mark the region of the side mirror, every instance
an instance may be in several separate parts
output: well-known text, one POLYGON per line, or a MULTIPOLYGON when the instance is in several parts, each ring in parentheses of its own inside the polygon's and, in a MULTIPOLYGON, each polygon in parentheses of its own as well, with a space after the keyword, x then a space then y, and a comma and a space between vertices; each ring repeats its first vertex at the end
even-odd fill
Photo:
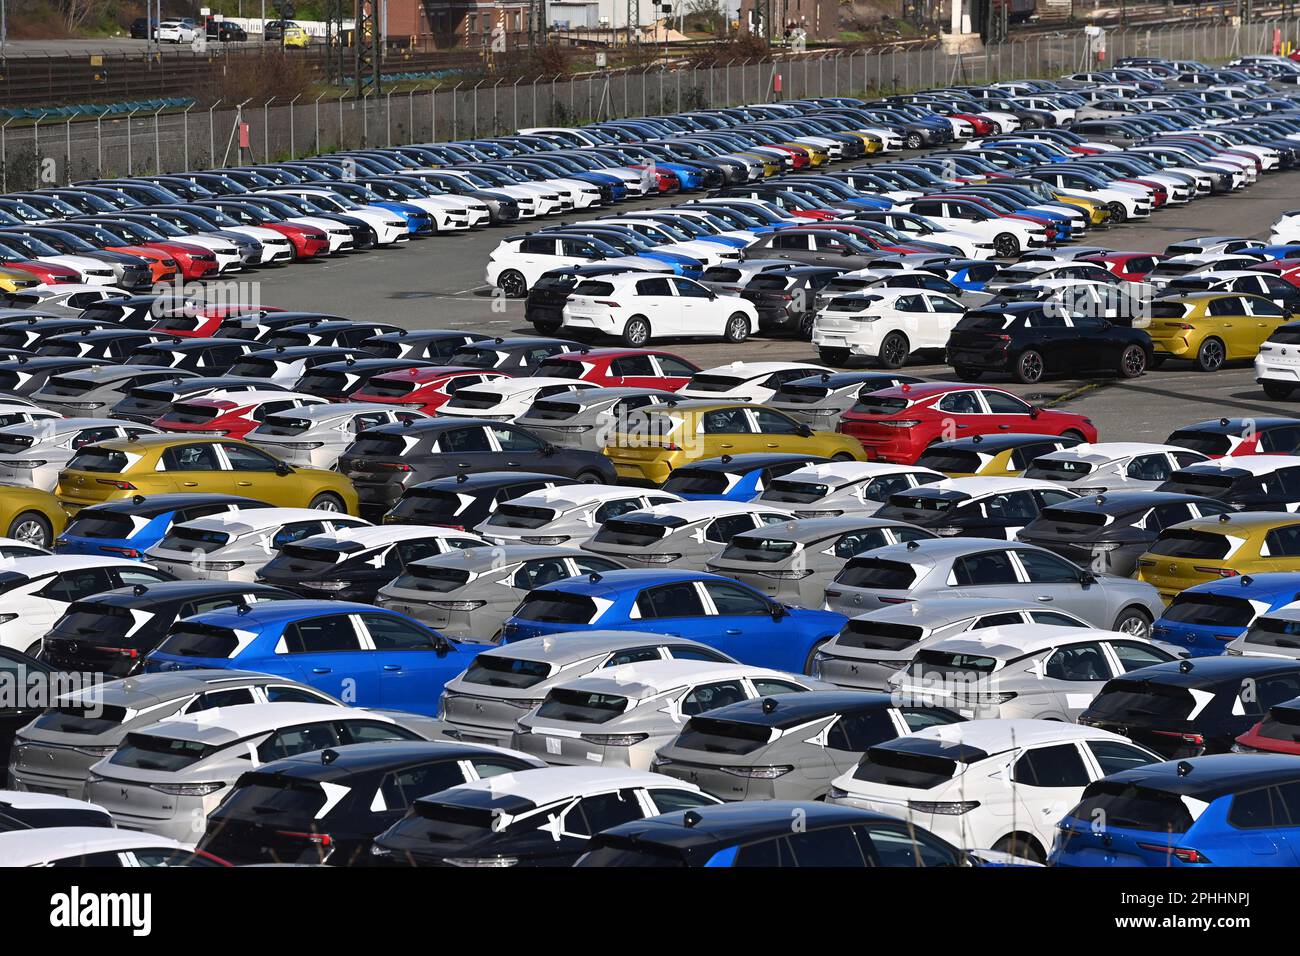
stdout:
POLYGON ((774 603, 771 608, 771 615, 774 620, 779 621, 786 617, 788 613, 784 605, 774 603))
POLYGON ((545 457, 549 457, 555 454, 557 450, 556 446, 549 443, 543 446, 541 453, 545 457))
POLYGON ((814 431, 808 424, 800 424, 798 428, 798 433, 801 437, 810 438, 814 436, 814 431))
POLYGON ((1097 582, 1096 576, 1091 571, 1083 570, 1080 575, 1080 584, 1086 587, 1097 582))
POLYGON ((1041 409, 1036 406, 1031 406, 1030 415, 1031 419, 1037 419, 1041 413, 1041 409))
POLYGON ((293 468, 288 463, 280 462, 275 466, 275 474, 282 477, 288 476, 293 474, 293 468))

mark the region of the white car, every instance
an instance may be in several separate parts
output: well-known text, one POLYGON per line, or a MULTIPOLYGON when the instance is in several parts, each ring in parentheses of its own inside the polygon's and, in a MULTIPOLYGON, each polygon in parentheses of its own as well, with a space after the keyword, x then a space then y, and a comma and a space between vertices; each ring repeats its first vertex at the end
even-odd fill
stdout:
POLYGON ((1274 399, 1287 399, 1300 385, 1300 323, 1289 322, 1275 329, 1261 346, 1254 362, 1256 382, 1262 386, 1266 395, 1274 399))
POLYGON ((0 607, 0 645, 36 656, 39 652, 43 636, 66 611, 71 603, 115 588, 154 584, 172 579, 172 575, 142 563, 121 558, 69 555, 0 558, 0 576, 4 589, 4 600, 0 607))
POLYGON ((128 424, 112 419, 90 418, 67 418, 25 422, 0 428, 0 482, 53 491, 58 481, 58 475, 78 449, 87 444, 135 435, 156 433, 158 429, 148 426, 128 424))
POLYGON ((560 331, 565 333, 596 332, 618 337, 630 347, 643 347, 656 338, 720 338, 733 343, 743 342, 758 325, 758 314, 754 304, 737 296, 720 294, 700 283, 685 277, 629 273, 593 277, 580 281, 563 307, 560 331))
POLYGON ((789 362, 748 362, 736 361, 729 364, 699 371, 676 393, 683 399, 722 400, 762 404, 772 399, 782 386, 794 380, 816 375, 833 374, 833 370, 817 365, 789 362))
POLYGON ((1086 785, 1105 776, 1162 761, 1160 757, 1109 731, 1046 720, 978 720, 933 726, 870 748, 857 767, 834 780, 827 802, 888 814, 932 833, 963 849, 994 849, 1044 863, 1054 840, 1056 824, 1077 804, 1086 785))
POLYGON ((7 296, 7 300, 16 304, 21 303, 31 312, 48 312, 52 318, 63 314, 74 318, 83 310, 106 299, 129 298, 133 293, 111 285, 76 283, 61 283, 50 286, 40 284, 7 296))
POLYGON ((0 857, 7 867, 181 867, 221 865, 208 856, 200 855, 188 846, 174 840, 133 830, 104 827, 49 827, 0 833, 0 857))
POLYGON ((630 270, 663 271, 663 261, 637 256, 607 256, 603 247, 589 240, 570 236, 558 237, 539 233, 503 239, 490 255, 485 274, 485 281, 513 298, 522 298, 543 274, 553 269, 569 266, 578 266, 596 262, 625 267, 630 270))
POLYGON ((894 494, 907 491, 917 486, 945 480, 946 475, 928 468, 876 462, 823 462, 806 466, 770 480, 754 502, 790 508, 798 518, 819 518, 850 514, 855 517, 873 515, 894 494))
POLYGON ((579 380, 534 376, 502 378, 476 385, 459 388, 437 411, 439 417, 451 416, 498 421, 513 421, 528 411, 535 400, 600 387, 597 383, 579 380))
POLYGON ((1176 446, 1141 442, 1102 442, 1080 444, 1035 458, 1023 473, 1023 478, 1054 481, 1085 495, 1128 490, 1154 490, 1180 468, 1208 459, 1204 454, 1176 446))
POLYGON ((513 184, 499 185, 479 174, 475 170, 447 167, 429 171, 414 172, 409 175, 415 175, 429 183, 449 188, 456 183, 473 190, 484 190, 503 194, 517 202, 520 218, 529 219, 561 212, 566 208, 558 190, 550 190, 536 184, 513 184))
POLYGON ((672 493, 610 485, 579 484, 559 486, 529 493, 499 504, 491 515, 472 530, 495 545, 525 544, 577 546, 592 537, 606 520, 659 505, 682 502, 682 498, 672 493))
POLYGON ((155 37, 159 42, 184 43, 191 43, 200 35, 200 28, 193 19, 185 18, 183 19, 168 19, 160 21, 155 28, 155 37))
POLYGON ((0 397, 0 428, 18 424, 60 420, 63 416, 56 412, 42 408, 21 398, 0 397))
POLYGON ((273 196, 283 194, 303 197, 330 213, 361 219, 374 231, 376 245, 383 246, 409 240, 408 225, 402 216, 380 206, 360 204, 325 186, 292 185, 271 187, 259 192, 273 196))
POLYGON ((442 186, 434 179, 428 178, 436 171, 430 170, 412 169, 401 172, 400 178, 410 189, 418 192, 419 196, 405 197, 400 201, 411 203, 432 214, 438 232, 462 231, 489 221, 491 214, 486 204, 474 197, 459 195, 442 186))
POLYGON ((945 294, 919 289, 895 288, 874 288, 866 291, 838 296, 818 312, 813 324, 812 340, 822 361, 830 365, 843 365, 852 357, 872 358, 886 368, 901 368, 916 351, 944 348, 953 329, 966 312, 964 305, 945 294))
POLYGON ((1300 242, 1300 209, 1285 211, 1272 224, 1269 241, 1272 244, 1288 244, 1300 242))
POLYGON ((1112 223, 1121 223, 1129 219, 1148 219, 1153 208, 1152 191, 1149 187, 1115 181, 1103 186, 1097 186, 1092 179, 1076 172, 1056 170, 1050 167, 1035 173, 1032 177, 1047 183, 1060 195, 1087 199, 1104 204, 1110 210, 1112 223))
POLYGON ((975 235, 994 245, 994 254, 1000 257, 1014 257, 1028 249, 1041 247, 1048 244, 1046 226, 1027 220, 996 216, 968 201, 934 197, 925 197, 899 205, 903 210, 924 216, 943 229, 956 230, 975 235))
POLYGON ((146 551, 145 559, 158 568, 180 579, 254 582, 258 570, 273 558, 282 545, 309 537, 339 531, 345 528, 370 526, 364 519, 343 514, 303 508, 272 508, 241 509, 174 524, 162 539, 146 551))
MULTIPOLYGON (((115 823, 108 811, 94 804, 64 795, 11 789, 0 791, 0 833, 59 827, 113 828, 115 823)), ((5 865, 10 865, 8 858, 0 857, 5 860, 5 865)))
MULTIPOLYGON (((967 230, 947 228, 923 216, 895 209, 866 213, 862 218, 885 225, 904 237, 952 246, 961 250, 962 256, 969 258, 988 258, 994 254, 994 246, 990 238, 967 230)), ((920 193, 905 198, 918 198, 920 193)))
MULTIPOLYGON (((396 409, 372 402, 345 402, 306 406, 269 415, 244 438, 276 457, 296 466, 321 469, 331 469, 341 454, 363 430, 404 420, 429 417, 422 412, 411 409, 396 409)), ((0 449, 4 443, 0 430, 0 449)))

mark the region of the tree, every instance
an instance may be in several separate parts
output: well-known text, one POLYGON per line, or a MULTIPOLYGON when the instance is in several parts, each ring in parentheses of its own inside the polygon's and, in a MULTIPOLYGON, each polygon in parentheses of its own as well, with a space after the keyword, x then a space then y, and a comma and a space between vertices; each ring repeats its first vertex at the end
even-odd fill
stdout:
POLYGON ((686 17, 696 25, 703 25, 706 30, 717 31, 727 16, 721 0, 689 0, 686 7, 686 17))
POLYGON ((108 5, 108 0, 57 0, 58 7, 69 32, 75 32, 88 22, 96 18, 103 13, 108 5))

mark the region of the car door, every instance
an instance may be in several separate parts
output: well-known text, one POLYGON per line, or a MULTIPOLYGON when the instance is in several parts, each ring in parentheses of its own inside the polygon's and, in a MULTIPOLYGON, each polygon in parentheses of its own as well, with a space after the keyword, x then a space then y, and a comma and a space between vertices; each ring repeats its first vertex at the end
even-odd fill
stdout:
POLYGON ((741 662, 798 673, 805 670, 807 651, 791 639, 788 619, 776 614, 774 605, 760 594, 735 582, 706 580, 699 583, 705 594, 709 626, 717 636, 715 645, 741 662))
POLYGON ((1055 835, 1055 825, 1078 803, 1083 789, 1091 782, 1092 776, 1083 754, 1076 743, 1062 743, 1028 749, 1016 761, 1012 768, 1011 777, 1014 804, 1013 809, 1016 828, 1029 827, 1042 850, 1050 849, 1055 835))
POLYGON ((361 612, 354 617, 363 636, 363 646, 369 646, 370 667, 379 672, 379 707, 432 715, 436 713, 439 698, 444 684, 462 670, 465 662, 461 656, 449 653, 450 646, 432 631, 394 615, 375 612, 361 612))
POLYGON ((264 494, 274 494, 282 492, 284 482, 293 478, 278 473, 281 462, 268 454, 250 446, 233 443, 221 443, 220 447, 229 483, 234 494, 257 498, 264 494))
POLYGON ((948 580, 949 593, 966 597, 984 597, 1023 600, 1027 590, 1021 577, 1018 564, 1013 558, 1009 549, 998 548, 984 550, 961 556, 953 560, 948 580))
POLYGON ((634 285, 636 294, 629 307, 644 315, 650 324, 652 335, 659 336, 671 336, 679 334, 683 327, 683 315, 682 304, 675 292, 669 278, 662 276, 653 276, 637 280, 634 285))
POLYGON ((1052 652, 1043 663, 1042 674, 1052 685, 1050 695, 1054 698, 1058 713, 1073 722, 1085 710, 1107 681, 1118 674, 1103 641, 1086 641, 1066 644, 1052 652))
POLYGON ((1099 584, 1083 584, 1084 573, 1075 565, 1064 558, 1042 550, 1024 548, 1013 550, 1012 554, 1026 583, 1023 595, 1041 605, 1045 605, 1082 618, 1097 627, 1108 628, 1112 622, 1106 619, 1110 608, 1106 597, 1099 584))
POLYGON ((499 470, 505 466, 505 461, 508 457, 493 440, 492 435, 487 427, 479 425, 467 425, 462 427, 454 427, 438 434, 436 449, 438 454, 439 474, 452 474, 499 470))
MULTIPOLYGON (((513 469, 535 468, 541 465, 546 457, 548 446, 539 439, 522 429, 506 424, 492 424, 488 429, 493 442, 498 450, 498 468, 513 469)), ((571 472, 572 468, 566 466, 566 460, 562 455, 557 454, 546 460, 545 471, 563 474, 571 472)))
POLYGON ((657 389, 661 387, 658 367, 650 354, 637 354, 617 357, 611 361, 609 369, 610 375, 614 380, 611 384, 623 387, 657 389))
POLYGON ((631 614, 631 627, 635 630, 642 630, 695 639, 730 653, 723 644, 721 634, 714 628, 708 614, 703 596, 693 581, 680 581, 642 589, 638 596, 631 614))
POLYGON ((1256 295, 1244 299, 1255 321, 1254 334, 1248 346, 1248 357, 1253 358, 1262 343, 1281 325, 1288 320, 1289 314, 1279 303, 1256 295))
POLYGON ((235 476, 219 452, 217 442, 196 442, 168 446, 159 457, 159 470, 167 479, 173 490, 177 492, 202 492, 236 494, 235 476))
POLYGON ((1220 338, 1224 343, 1228 359, 1253 357, 1258 350, 1259 338, 1258 320, 1250 314, 1243 297, 1234 295, 1230 296, 1225 295, 1211 300, 1204 311, 1207 318, 1205 334, 1220 338))
MULTIPOLYGON (((990 430, 1007 431, 1019 433, 1041 433, 1049 431, 1050 425, 1041 422, 1041 417, 1033 414, 1033 406, 1008 393, 991 389, 979 389, 977 392, 986 410, 986 416, 994 416, 995 428, 990 430)), ((985 422, 991 420, 986 417, 985 422)))
POLYGON ((353 614, 327 613, 287 624, 276 648, 277 657, 281 655, 287 669, 301 682, 325 692, 347 704, 372 707, 380 705, 380 673, 374 666, 374 660, 364 648, 363 638, 353 614))
POLYGON ((759 451, 778 450, 790 452, 798 452, 814 439, 808 433, 808 428, 780 412, 764 408, 752 408, 750 414, 757 437, 752 450, 759 451))
POLYGON ((930 291, 924 296, 932 313, 926 324, 928 332, 920 340, 913 342, 913 348, 943 348, 947 344, 948 338, 956 324, 965 315, 965 307, 948 295, 930 291))
POLYGON ((736 454, 766 450, 763 436, 759 435, 747 409, 737 406, 730 408, 720 408, 704 412, 700 419, 700 429, 703 434, 704 454, 700 457, 714 457, 726 454, 736 454))
POLYGON ((670 280, 676 292, 680 310, 680 321, 679 330, 681 334, 693 336, 722 336, 730 310, 719 306, 716 297, 710 290, 689 279, 673 276, 670 280))

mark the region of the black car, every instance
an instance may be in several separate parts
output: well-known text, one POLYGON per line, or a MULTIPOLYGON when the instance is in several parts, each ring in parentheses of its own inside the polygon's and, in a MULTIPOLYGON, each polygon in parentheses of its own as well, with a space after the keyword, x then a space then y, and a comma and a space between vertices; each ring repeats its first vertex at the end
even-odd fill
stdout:
POLYGON ((11 688, 10 692, 0 695, 0 766, 8 767, 13 739, 16 732, 36 718, 45 706, 40 701, 53 699, 60 692, 52 681, 53 670, 50 666, 11 648, 0 646, 0 686, 11 688))
POLYGON ((361 342, 360 347, 370 354, 381 358, 425 359, 440 365, 450 364, 447 360, 460 347, 493 337, 480 333, 439 329, 409 330, 404 329, 378 335, 361 342))
POLYGON ((446 365, 495 370, 518 375, 527 375, 533 372, 547 359, 558 354, 575 351, 584 347, 575 341, 542 337, 521 336, 506 338, 500 337, 485 339, 459 347, 447 358, 446 365))
POLYGON ((61 827, 92 827, 113 828, 115 824, 111 814, 99 807, 78 802, 66 802, 62 799, 53 800, 42 794, 11 791, 0 795, 0 833, 34 829, 61 827))
POLYGON ((1163 492, 1132 491, 1119 494, 1087 496, 1046 508, 1017 534, 1018 540, 1051 550, 1083 567, 1102 573, 1130 576, 1134 573, 1138 558, 1149 549, 1163 530, 1181 522, 1231 511, 1231 507, 1223 502, 1201 496, 1163 492))
POLYGON ((1300 419, 1284 417, 1262 416, 1256 417, 1223 418, 1185 425, 1172 433, 1164 443, 1190 449, 1212 457, 1255 453, 1278 454, 1293 454, 1300 451, 1300 419))
POLYGON ((552 335, 561 328, 563 308, 569 296, 581 281, 598 277, 626 273, 627 268, 597 264, 558 268, 547 271, 528 289, 525 305, 525 318, 541 335, 552 335))
POLYGON ((433 363, 422 360, 375 358, 351 358, 338 362, 330 362, 312 367, 305 372, 293 386, 292 391, 315 395, 335 400, 346 400, 354 393, 366 386, 374 376, 428 366, 433 363))
POLYGON ((1029 489, 975 493, 924 485, 891 496, 886 504, 875 512, 875 517, 901 520, 932 530, 941 535, 1014 540, 1016 532, 1037 518, 1043 509, 1076 499, 1075 493, 1062 489, 1029 489))
POLYGON ((0 392, 19 397, 25 397, 38 391, 46 385, 50 378, 64 373, 93 367, 102 363, 93 359, 57 357, 21 356, 15 359, 0 361, 0 392))
POLYGON ((976 381, 987 371, 1009 373, 1021 382, 1033 384, 1046 375, 1085 372, 1113 372, 1124 378, 1134 378, 1144 373, 1153 356, 1153 346, 1147 331, 1115 324, 1103 318, 1068 314, 1065 308, 1037 302, 1020 302, 970 311, 956 323, 946 346, 946 359, 963 381, 976 381))
POLYGON ((840 268, 808 265, 762 272, 750 279, 740 296, 751 302, 758 312, 758 326, 760 331, 790 333, 804 339, 811 339, 813 323, 817 311, 818 293, 843 272, 840 268))
POLYGON ((325 346, 303 346, 264 348, 258 347, 261 343, 245 343, 257 348, 243 355, 225 371, 225 375, 261 380, 274 379, 280 367, 290 363, 302 363, 298 377, 317 366, 344 361, 350 358, 361 357, 358 350, 345 347, 325 346))
POLYGON ((132 20, 129 26, 128 30, 130 38, 135 39, 150 39, 150 26, 149 19, 144 17, 139 17, 132 20))
POLYGON ((411 421, 367 429, 341 455, 335 468, 353 481, 359 495, 361 515, 373 521, 387 513, 410 485, 445 476, 511 469, 548 472, 590 483, 616 484, 616 472, 610 460, 603 454, 557 447, 512 424, 468 418, 441 418, 411 421))
POLYGON ((1050 435, 1005 433, 973 436, 934 443, 924 450, 915 463, 917 467, 929 468, 956 477, 980 474, 997 475, 996 470, 982 471, 997 456, 1010 451, 1006 459, 1006 475, 1014 475, 1024 471, 1035 458, 1080 444, 1081 439, 1050 435))
POLYGON ((97 321, 114 328, 125 328, 143 330, 152 330, 160 315, 166 310, 184 307, 185 301, 174 295, 158 295, 154 294, 104 299, 96 302, 81 311, 79 318, 97 321))
POLYGON ((83 329, 79 332, 52 336, 37 347, 37 354, 44 356, 83 357, 109 362, 123 362, 131 359, 137 349, 153 344, 165 337, 162 333, 110 328, 106 329, 83 329))
POLYGON ((286 390, 283 386, 268 382, 259 382, 250 378, 222 376, 204 376, 192 371, 172 369, 173 376, 166 380, 130 388, 122 399, 109 410, 110 417, 143 424, 150 424, 165 413, 173 402, 204 395, 211 391, 232 389, 249 390, 253 389, 277 391, 286 390))
POLYGON ((234 315, 224 319, 214 333, 215 337, 243 339, 254 342, 263 343, 281 329, 318 322, 350 321, 343 317, 326 313, 302 312, 250 312, 246 314, 234 315))
POLYGON ((220 807, 210 815, 198 848, 236 864, 269 863, 323 863, 337 867, 369 863, 373 839, 403 818, 415 800, 470 781, 539 767, 538 761, 498 749, 449 742, 391 741, 380 744, 352 744, 274 761, 242 775, 220 807), (331 800, 332 794, 344 792, 342 799, 331 800))
POLYGON ((737 500, 750 500, 763 492, 773 480, 810 465, 826 463, 830 460, 819 456, 791 453, 747 453, 736 455, 724 455, 717 458, 700 460, 673 470, 661 490, 688 498, 725 499, 733 491, 739 496, 737 500))
POLYGON ((1296 466, 1278 465, 1274 456, 1247 456, 1236 459, 1219 459, 1192 464, 1173 473, 1169 479, 1159 485, 1156 490, 1215 498, 1237 511, 1264 511, 1285 512, 1300 504, 1300 458, 1296 458, 1296 466))
POLYGON ((240 42, 247 41, 248 35, 244 28, 233 22, 224 20, 220 21, 209 19, 206 25, 206 34, 209 39, 214 39, 220 42, 240 42))
POLYGON ((1236 656, 1195 658, 1140 668, 1108 681, 1078 719, 1078 723, 1119 733, 1169 760, 1230 751, 1236 739, 1262 719, 1273 706, 1300 696, 1300 660, 1236 656))
POLYGON ((387 323, 374 323, 343 319, 345 320, 313 320, 304 324, 281 327, 263 341, 267 347, 331 346, 364 349, 363 342, 376 336, 400 331, 398 327, 387 323))
POLYGON ((420 483, 406 489, 400 498, 382 518, 384 524, 429 525, 471 530, 491 515, 499 504, 533 492, 562 485, 577 483, 577 479, 537 472, 489 471, 461 474, 420 483))
POLYGON ((187 371, 207 376, 221 376, 226 374, 231 367, 253 348, 254 344, 232 339, 189 337, 160 342, 138 349, 132 357, 134 364, 152 365, 179 371, 187 371))
POLYGON ((238 495, 217 493, 182 492, 150 495, 135 495, 84 507, 73 516, 55 544, 56 553, 91 553, 131 559, 143 558, 143 551, 122 547, 123 542, 132 537, 136 529, 135 518, 148 522, 168 516, 153 532, 161 539, 173 525, 228 511, 271 507, 266 503, 238 495), (85 542, 102 539, 107 543, 96 551, 85 542), (75 549, 69 545, 75 538, 78 544, 75 549))
POLYGON ((46 341, 57 336, 101 329, 109 327, 106 323, 78 318, 33 318, 26 321, 10 322, 0 325, 0 348, 17 349, 33 352, 40 348, 46 341))
POLYGON ((40 660, 59 670, 123 677, 140 672, 146 655, 159 646, 174 621, 213 610, 270 600, 298 598, 295 594, 268 585, 195 580, 167 582, 110 590, 73 602, 44 637, 40 660))

